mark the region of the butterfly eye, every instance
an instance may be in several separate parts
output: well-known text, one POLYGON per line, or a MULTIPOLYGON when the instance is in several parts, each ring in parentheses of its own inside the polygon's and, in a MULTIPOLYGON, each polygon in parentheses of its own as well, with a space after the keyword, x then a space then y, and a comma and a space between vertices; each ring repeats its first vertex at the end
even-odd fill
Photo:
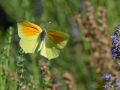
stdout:
POLYGON ((45 30, 44 30, 40 33, 40 37, 41 41, 44 40, 46 32, 45 34, 45 30))

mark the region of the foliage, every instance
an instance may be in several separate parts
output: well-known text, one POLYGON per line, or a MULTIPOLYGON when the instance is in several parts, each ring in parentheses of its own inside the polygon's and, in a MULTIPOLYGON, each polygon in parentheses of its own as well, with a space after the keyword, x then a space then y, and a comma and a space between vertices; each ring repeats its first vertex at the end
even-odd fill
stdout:
POLYGON ((119 7, 120 0, 113 1, 115 0, 108 1, 110 0, 51 0, 0 0, 0 90, 103 90, 102 74, 106 72, 110 72, 114 75, 119 75, 115 65, 112 61, 111 54, 111 46, 110 35, 113 31, 113 28, 118 24, 120 19, 119 17, 120 5, 119 7), (42 28, 58 30, 68 33, 70 37, 67 47, 62 50, 60 56, 53 60, 49 61, 44 58, 37 53, 31 54, 24 54, 19 45, 19 38, 17 32, 17 22, 23 21, 27 20, 42 26, 42 28), (101 9, 99 6, 102 7, 103 13, 99 13, 101 9), (96 53, 99 54, 97 58, 95 55, 96 53), (105 31, 100 31, 104 29, 105 27, 105 31), (82 17, 77 17, 80 15, 82 17), (94 18, 95 19, 91 19, 91 17, 94 18), (96 28, 95 24, 97 26, 97 30, 96 28), (85 36, 88 35, 88 37, 85 36), (82 22, 77 22, 80 21, 82 22), (107 51, 107 56, 106 54, 107 51))

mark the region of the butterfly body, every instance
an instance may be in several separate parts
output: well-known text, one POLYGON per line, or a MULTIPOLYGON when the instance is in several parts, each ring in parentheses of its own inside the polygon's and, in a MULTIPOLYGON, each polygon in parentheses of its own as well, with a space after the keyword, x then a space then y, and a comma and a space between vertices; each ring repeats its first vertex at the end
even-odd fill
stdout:
POLYGON ((18 23, 18 34, 21 39, 20 40, 20 44, 21 48, 26 52, 24 53, 34 53, 36 51, 40 51, 40 54, 45 57, 49 59, 53 59, 59 56, 60 50, 60 49, 64 48, 68 40, 68 38, 69 36, 65 33, 53 30, 43 30, 38 26, 35 24, 28 22, 20 22, 22 23, 18 23))
POLYGON ((46 33, 44 29, 40 34, 40 38, 42 42, 43 41, 45 37, 46 33))

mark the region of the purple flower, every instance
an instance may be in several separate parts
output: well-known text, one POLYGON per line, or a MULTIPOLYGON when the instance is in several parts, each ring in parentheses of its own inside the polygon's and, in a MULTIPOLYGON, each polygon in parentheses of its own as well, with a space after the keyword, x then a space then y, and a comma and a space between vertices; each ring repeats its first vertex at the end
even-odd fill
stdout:
POLYGON ((113 43, 112 52, 112 58, 114 59, 118 58, 119 48, 119 46, 118 41, 119 43, 118 38, 118 31, 115 31, 112 36, 111 39, 112 37, 112 45, 113 43))
POLYGON ((114 81, 115 90, 120 90, 120 80, 116 77, 114 81))
POLYGON ((111 78, 111 74, 107 73, 106 72, 103 76, 104 79, 107 80, 111 78))
POLYGON ((103 86, 106 90, 107 89, 111 86, 110 82, 111 80, 109 79, 113 76, 111 74, 107 73, 106 72, 103 76, 103 78, 105 81, 103 86))
POLYGON ((118 66, 120 66, 120 62, 116 62, 118 63, 118 66))
POLYGON ((111 38, 112 38, 112 41, 116 41, 117 39, 117 35, 115 34, 113 34, 111 38))
POLYGON ((119 47, 118 46, 114 46, 113 48, 112 46, 112 58, 115 59, 117 58, 118 54, 119 49, 118 51, 119 47))
POLYGON ((112 37, 112 42, 113 46, 118 46, 118 36, 115 34, 113 34, 112 37))
POLYGON ((116 59, 118 55, 116 53, 112 53, 112 58, 115 59, 116 59))
POLYGON ((118 48, 117 46, 116 46, 112 48, 112 52, 117 52, 118 48))
POLYGON ((111 86, 109 82, 105 82, 103 87, 106 89, 110 87, 111 86))

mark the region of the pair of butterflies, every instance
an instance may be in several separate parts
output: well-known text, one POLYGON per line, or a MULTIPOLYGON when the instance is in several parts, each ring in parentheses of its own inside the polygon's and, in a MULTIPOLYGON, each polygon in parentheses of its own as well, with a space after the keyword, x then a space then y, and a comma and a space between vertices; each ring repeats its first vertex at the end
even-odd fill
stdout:
POLYGON ((67 34, 63 32, 52 30, 42 30, 41 27, 40 27, 37 25, 27 21, 19 23, 18 24, 18 34, 21 39, 20 40, 20 45, 22 49, 23 49, 25 53, 34 53, 36 51, 40 51, 40 54, 50 60, 51 59, 57 58, 58 57, 60 53, 60 49, 63 49, 67 43, 69 37, 68 34, 67 34))

